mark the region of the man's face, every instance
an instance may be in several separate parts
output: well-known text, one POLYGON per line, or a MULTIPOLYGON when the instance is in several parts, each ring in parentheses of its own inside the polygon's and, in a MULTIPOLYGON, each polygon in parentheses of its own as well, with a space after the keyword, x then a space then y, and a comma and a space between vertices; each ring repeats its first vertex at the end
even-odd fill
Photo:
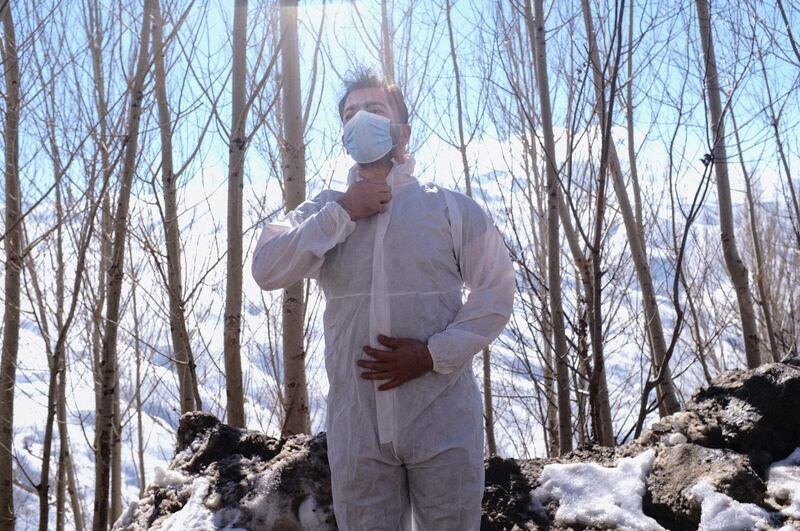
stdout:
POLYGON ((352 91, 348 96, 345 102, 342 119, 344 126, 359 110, 364 110, 368 112, 388 118, 394 123, 399 122, 399 118, 395 109, 391 104, 388 94, 382 88, 365 88, 352 91))
POLYGON ((387 92, 381 88, 365 88, 352 91, 346 98, 341 121, 343 126, 358 112, 362 110, 388 118, 392 123, 392 134, 396 144, 392 151, 387 155, 388 159, 395 158, 399 163, 406 160, 406 146, 410 137, 411 129, 409 125, 400 123, 401 119, 399 112, 392 104, 387 92))

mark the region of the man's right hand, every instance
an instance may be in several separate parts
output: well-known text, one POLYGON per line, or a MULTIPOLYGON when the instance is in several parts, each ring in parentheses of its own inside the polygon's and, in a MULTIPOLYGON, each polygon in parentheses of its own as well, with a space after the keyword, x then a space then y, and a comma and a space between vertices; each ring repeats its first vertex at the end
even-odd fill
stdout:
POLYGON ((365 218, 377 213, 385 212, 387 203, 391 200, 391 187, 383 181, 379 181, 370 179, 362 179, 351 184, 346 192, 337 201, 348 213, 353 221, 358 219, 365 218))

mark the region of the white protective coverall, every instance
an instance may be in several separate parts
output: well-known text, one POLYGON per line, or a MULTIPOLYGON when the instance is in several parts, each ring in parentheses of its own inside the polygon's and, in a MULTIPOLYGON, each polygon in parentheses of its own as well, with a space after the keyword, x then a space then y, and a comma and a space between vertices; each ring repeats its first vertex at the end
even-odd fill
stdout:
MULTIPOLYGON (((472 371, 472 357, 501 333, 511 314, 515 289, 514 269, 501 236, 482 209, 468 196, 433 185, 420 183, 412 176, 414 161, 410 156, 404 164, 396 164, 386 179, 393 195, 384 212, 354 221, 336 201, 343 193, 327 189, 277 222, 266 224, 255 250, 251 271, 262 289, 281 289, 305 277, 317 278, 327 302, 323 317, 326 369, 330 385, 326 424, 335 516, 340 530, 406 530, 411 517, 417 530, 479 530, 482 497, 484 489, 482 400, 472 371), (386 350, 377 340, 378 334, 398 338, 412 338, 428 344, 435 370, 388 391, 377 390, 383 382, 363 379, 356 360, 372 359, 361 350, 364 345, 386 350), (469 288, 467 300, 462 304, 462 286, 469 288)), ((348 184, 360 178, 355 165, 349 175, 348 184)))

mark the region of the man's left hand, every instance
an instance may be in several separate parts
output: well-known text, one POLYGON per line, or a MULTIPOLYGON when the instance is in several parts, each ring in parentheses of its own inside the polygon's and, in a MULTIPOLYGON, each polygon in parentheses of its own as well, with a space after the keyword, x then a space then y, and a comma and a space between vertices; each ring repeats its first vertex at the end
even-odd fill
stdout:
POLYGON ((361 360, 357 361, 358 366, 369 370, 362 373, 362 378, 372 380, 389 380, 379 386, 378 390, 387 390, 397 387, 406 382, 421 376, 433 369, 433 361, 427 346, 422 342, 412 339, 393 338, 379 335, 377 340, 383 345, 391 349, 387 351, 374 349, 368 346, 363 347, 364 352, 376 360, 375 361, 361 360))

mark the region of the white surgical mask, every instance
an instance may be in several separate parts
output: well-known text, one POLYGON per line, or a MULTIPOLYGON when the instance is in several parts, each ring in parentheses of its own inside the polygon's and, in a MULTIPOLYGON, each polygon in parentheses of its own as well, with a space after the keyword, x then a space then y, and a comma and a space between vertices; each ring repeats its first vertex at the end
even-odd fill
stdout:
POLYGON ((357 163, 364 164, 377 161, 389 153, 394 146, 391 133, 391 122, 388 118, 362 110, 360 110, 344 125, 344 145, 351 156, 357 163))

